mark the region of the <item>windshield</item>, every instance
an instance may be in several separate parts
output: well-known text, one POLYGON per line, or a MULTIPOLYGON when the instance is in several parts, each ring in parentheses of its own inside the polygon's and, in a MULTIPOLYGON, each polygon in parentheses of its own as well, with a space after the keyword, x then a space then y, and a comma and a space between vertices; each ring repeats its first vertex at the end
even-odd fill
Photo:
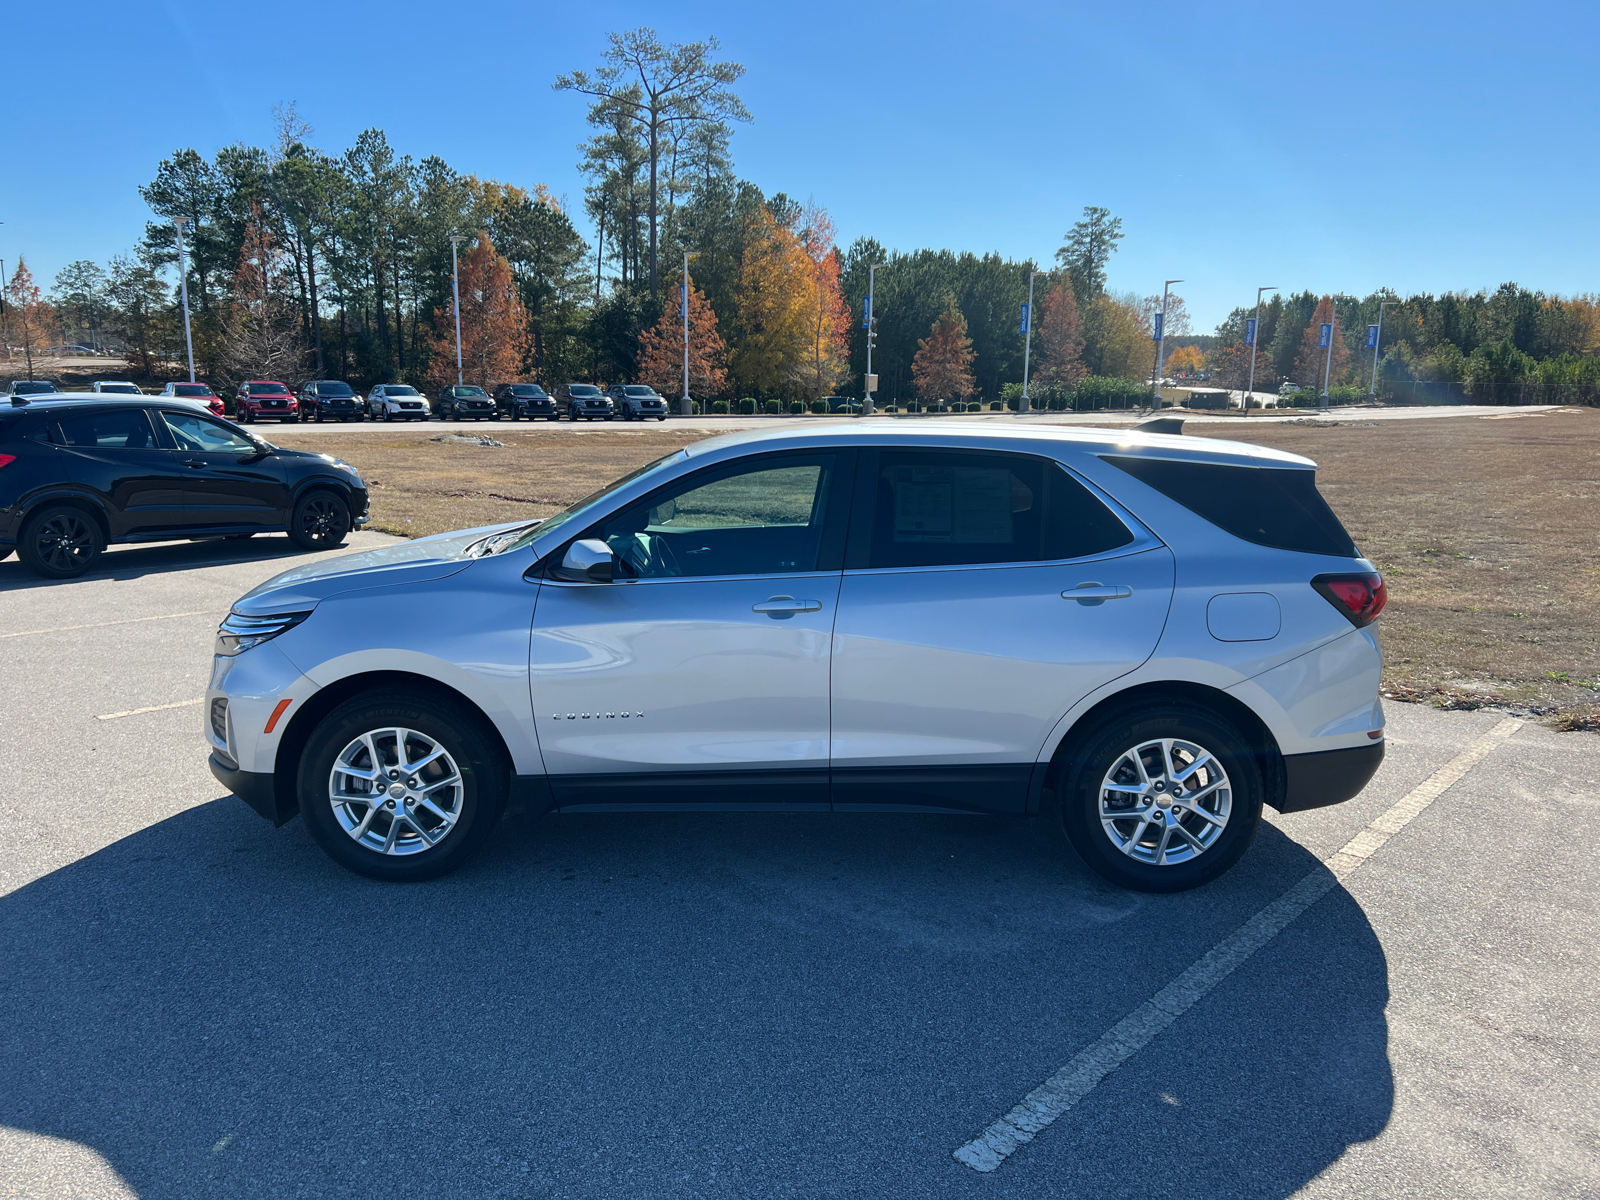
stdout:
POLYGON ((207 385, 199 384, 176 384, 173 390, 174 395, 185 397, 208 397, 212 395, 211 389, 207 385))
POLYGON ((568 386, 569 394, 576 397, 597 397, 602 395, 600 388, 590 385, 573 384, 568 386))
POLYGON ((482 389, 474 386, 457 386, 455 393, 457 397, 485 397, 488 395, 482 389))
POLYGON ((331 397, 336 396, 348 396, 353 394, 352 390, 347 384, 340 382, 325 382, 317 384, 317 392, 319 396, 331 397))
POLYGON ((17 395, 30 395, 56 393, 56 389, 52 383, 41 381, 19 382, 13 385, 13 393, 17 395))
POLYGON ((627 386, 624 390, 626 395, 635 396, 650 397, 656 394, 653 388, 646 386, 627 386))
POLYGON ((141 394, 138 388, 130 383, 110 383, 101 385, 98 390, 103 394, 141 394))
POLYGON ((386 395, 391 396, 405 397, 418 395, 416 389, 407 385, 388 385, 384 390, 386 395))
POLYGON ((535 385, 516 385, 511 388, 511 392, 514 396, 538 398, 546 395, 542 387, 535 385))
POLYGON ((649 463, 593 492, 554 516, 488 536, 469 546, 465 552, 468 557, 478 557, 517 550, 529 544, 533 538, 570 523, 587 512, 599 502, 620 488, 685 457, 687 452, 680 449, 649 463))

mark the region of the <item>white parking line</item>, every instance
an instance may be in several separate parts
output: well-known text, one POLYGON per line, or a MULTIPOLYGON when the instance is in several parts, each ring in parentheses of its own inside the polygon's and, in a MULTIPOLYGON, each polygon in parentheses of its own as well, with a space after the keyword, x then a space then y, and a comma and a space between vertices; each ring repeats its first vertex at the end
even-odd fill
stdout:
POLYGON ((1067 1063, 976 1138, 953 1151, 955 1159, 984 1174, 996 1170, 1007 1157, 1064 1114, 1126 1060, 1132 1057, 1285 927, 1363 863, 1443 793, 1522 726, 1523 721, 1508 717, 1475 741, 1373 821, 1329 859, 1215 945, 1176 978, 1067 1063))
POLYGON ((138 708, 109 714, 97 715, 97 719, 103 721, 154 712, 203 704, 204 697, 195 699, 159 705, 138 708))
POLYGON ((216 610, 201 610, 174 614, 169 614, 96 623, 74 625, 5 633, 0 633, 0 639, 4 639, 42 634, 99 628, 204 615, 213 615, 216 610))

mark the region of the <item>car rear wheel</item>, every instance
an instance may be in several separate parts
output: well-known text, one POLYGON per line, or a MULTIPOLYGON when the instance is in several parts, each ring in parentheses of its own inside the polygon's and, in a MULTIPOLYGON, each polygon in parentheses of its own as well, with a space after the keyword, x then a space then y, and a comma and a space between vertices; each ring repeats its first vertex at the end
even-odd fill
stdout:
POLYGON ((316 551, 334 548, 342 544, 350 528, 350 511, 342 498, 330 492, 318 490, 306 494, 295 505, 289 532, 290 539, 303 550, 316 551))
POLYGON ((497 823, 507 799, 507 773, 502 752, 475 716, 442 700, 369 691, 334 708, 314 729, 299 763, 297 783, 300 811, 315 842, 342 867, 371 878, 397 882, 423 881, 456 869, 481 847, 497 823))
POLYGON ((104 548, 104 537, 98 524, 87 512, 73 506, 59 506, 46 509, 30 517, 24 526, 18 547, 19 556, 23 563, 36 573, 47 578, 65 579, 81 575, 91 567, 104 548))
POLYGON ((1248 849, 1258 828, 1264 792, 1260 766, 1249 741, 1229 720, 1198 706, 1172 704, 1113 715, 1073 741, 1071 761, 1065 770, 1059 809, 1060 827, 1088 866, 1111 882, 1143 892, 1177 892, 1204 885, 1227 871, 1248 849))

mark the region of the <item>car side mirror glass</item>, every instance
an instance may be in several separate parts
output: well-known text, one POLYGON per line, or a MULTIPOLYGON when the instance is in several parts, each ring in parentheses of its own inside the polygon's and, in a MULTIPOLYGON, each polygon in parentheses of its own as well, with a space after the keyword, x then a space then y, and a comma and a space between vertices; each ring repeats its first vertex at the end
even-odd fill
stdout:
POLYGON ((561 578, 569 581, 607 583, 613 581, 615 560, 610 547, 600 539, 580 539, 572 544, 567 550, 557 574, 561 578))

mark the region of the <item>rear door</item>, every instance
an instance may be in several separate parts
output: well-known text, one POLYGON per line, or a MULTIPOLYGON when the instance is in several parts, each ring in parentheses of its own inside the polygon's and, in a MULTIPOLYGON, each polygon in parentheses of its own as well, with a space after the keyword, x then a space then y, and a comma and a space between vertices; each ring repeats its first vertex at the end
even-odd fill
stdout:
POLYGON ((122 405, 117 407, 63 412, 55 423, 67 478, 94 493, 103 502, 115 538, 184 530, 188 524, 184 470, 170 450, 164 448, 145 408, 135 405, 122 405))
POLYGON ((1023 811, 1032 769, 1047 736, 1068 708, 1095 688, 1134 669, 1154 652, 1174 590, 1171 552, 1132 521, 1127 522, 1058 463, 1045 457, 993 452, 910 449, 863 451, 834 641, 831 764, 835 809, 911 806, 974 811, 1023 811))
POLYGON ((222 422, 191 411, 159 410, 155 416, 162 421, 175 448, 167 451, 179 464, 187 524, 196 528, 225 527, 255 529, 286 525, 291 496, 281 464, 274 456, 261 452, 254 442, 222 422))

